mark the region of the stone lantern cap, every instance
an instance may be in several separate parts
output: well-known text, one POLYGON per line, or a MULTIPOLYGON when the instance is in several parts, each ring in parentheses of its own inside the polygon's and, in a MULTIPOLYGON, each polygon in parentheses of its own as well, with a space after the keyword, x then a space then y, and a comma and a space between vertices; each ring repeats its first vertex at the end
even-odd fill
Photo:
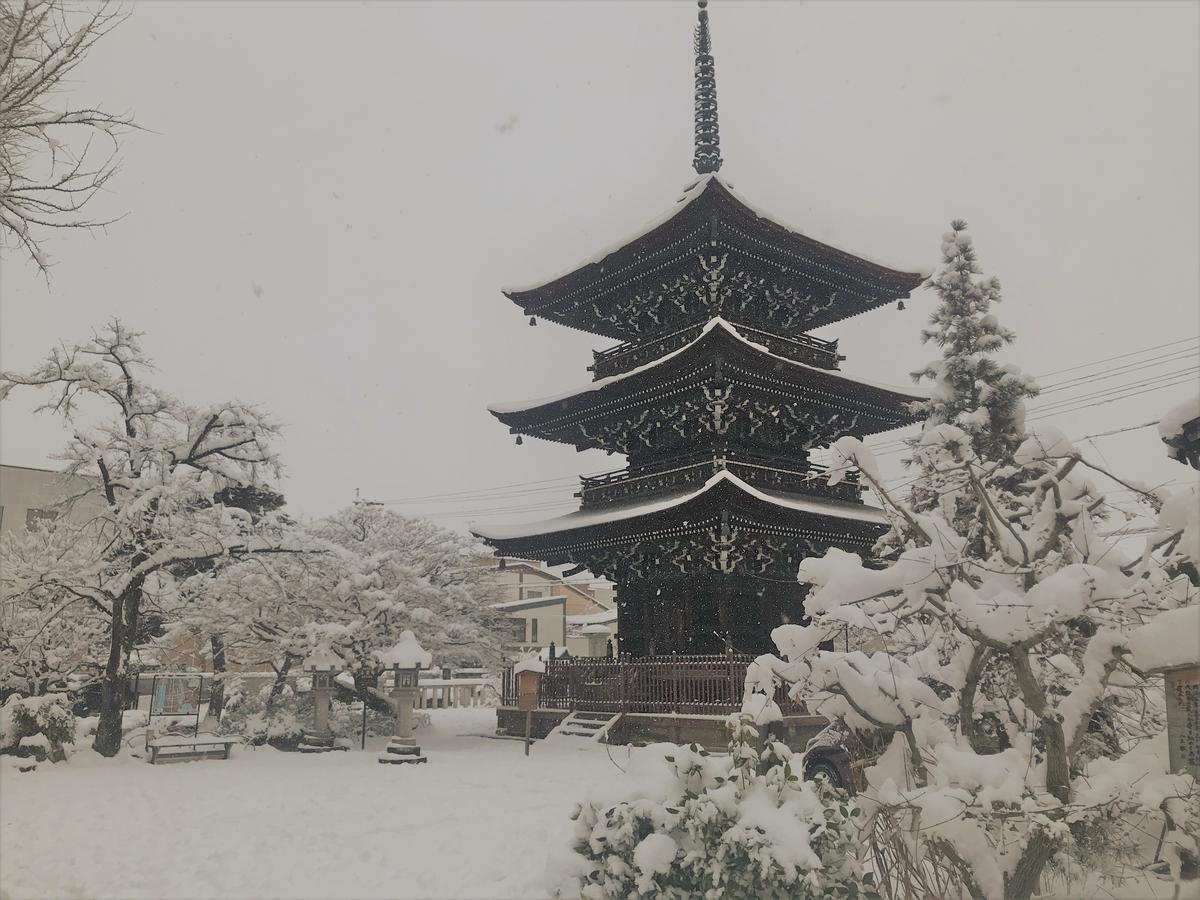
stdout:
POLYGON ((1194 605, 1161 613, 1139 628, 1130 633, 1128 643, 1133 657, 1132 662, 1141 671, 1150 674, 1179 669, 1200 667, 1200 606, 1194 605))
POLYGON ((394 646, 385 651, 377 652, 376 657, 385 668, 429 668, 432 662, 432 655, 422 647, 411 630, 406 630, 401 633, 399 640, 394 646))
POLYGON ((303 667, 306 671, 317 672, 341 672, 345 667, 345 663, 339 656, 327 647, 319 647, 304 659, 303 667))

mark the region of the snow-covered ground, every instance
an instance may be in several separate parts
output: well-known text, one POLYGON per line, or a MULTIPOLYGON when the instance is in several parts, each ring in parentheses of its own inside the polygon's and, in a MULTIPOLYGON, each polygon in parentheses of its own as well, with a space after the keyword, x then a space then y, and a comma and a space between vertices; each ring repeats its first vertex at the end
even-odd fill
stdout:
MULTIPOLYGON (((432 729, 419 732, 430 763, 420 766, 382 766, 371 751, 310 756, 265 749, 241 749, 230 759, 152 766, 128 756, 109 761, 83 750, 66 763, 23 774, 8 766, 0 767, 0 899, 49 898, 507 898, 546 897, 543 875, 548 849, 566 838, 572 806, 589 788, 622 776, 629 750, 585 742, 536 743, 527 759, 520 741, 483 738, 495 730, 495 712, 488 709, 432 710, 432 729)), ((1053 894, 1060 897, 1170 898, 1171 886, 1147 881, 1116 889, 1093 886, 1053 894)), ((368 746, 381 749, 383 738, 368 746)))
MULTIPOLYGON (((603 746, 536 744, 527 760, 520 741, 470 737, 495 731, 494 709, 434 710, 432 730, 419 732, 430 763, 420 766, 383 766, 374 753, 350 752, 312 756, 261 749, 235 750, 233 759, 152 765, 132 759, 105 760, 86 750, 67 763, 23 774, 5 766, 0 773, 0 898, 116 898, 512 898, 545 896, 542 877, 548 845, 563 838, 571 809, 586 785, 620 775, 603 746)), ((611 757, 624 766, 628 751, 614 746, 611 757)))

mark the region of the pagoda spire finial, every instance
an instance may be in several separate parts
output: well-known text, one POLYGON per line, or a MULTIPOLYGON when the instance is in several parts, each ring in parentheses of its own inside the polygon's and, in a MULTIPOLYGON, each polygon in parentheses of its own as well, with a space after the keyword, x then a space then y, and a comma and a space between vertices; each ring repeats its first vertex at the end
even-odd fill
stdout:
POLYGON ((708 20, 707 0, 698 0, 699 19, 695 34, 695 145, 693 165, 697 173, 702 175, 717 172, 721 167, 714 58, 711 52, 711 39, 708 20))

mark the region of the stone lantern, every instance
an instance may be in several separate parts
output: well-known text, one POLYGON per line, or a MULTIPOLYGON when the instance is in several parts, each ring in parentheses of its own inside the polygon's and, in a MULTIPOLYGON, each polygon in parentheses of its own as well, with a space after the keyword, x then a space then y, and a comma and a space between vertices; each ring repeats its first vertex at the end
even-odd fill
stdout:
POLYGON ((309 753, 322 752, 343 748, 336 747, 334 736, 329 726, 330 708, 335 676, 344 669, 344 663, 338 656, 327 648, 320 648, 312 653, 304 660, 303 669, 311 675, 314 704, 314 730, 304 732, 298 750, 309 753))
POLYGON ((389 764, 417 764, 427 762, 413 734, 413 710, 421 691, 419 684, 420 669, 430 666, 432 656, 422 648, 411 631, 406 630, 401 635, 397 644, 388 650, 378 654, 378 659, 392 675, 391 697, 395 708, 395 726, 394 733, 385 750, 379 757, 379 762, 389 764))

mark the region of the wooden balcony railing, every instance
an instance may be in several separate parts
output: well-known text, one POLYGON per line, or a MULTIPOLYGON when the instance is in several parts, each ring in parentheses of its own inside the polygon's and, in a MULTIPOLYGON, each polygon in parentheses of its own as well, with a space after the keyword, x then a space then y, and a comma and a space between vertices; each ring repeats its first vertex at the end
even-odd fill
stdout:
MULTIPOLYGON (((703 330, 704 324, 698 324, 660 336, 623 343, 603 351, 593 351, 594 361, 590 369, 597 380, 631 370, 679 349, 698 337, 703 330)), ((807 335, 784 336, 737 323, 734 328, 746 339, 766 346, 770 352, 798 362, 829 370, 837 370, 842 358, 837 351, 837 341, 826 341, 807 335)))
MULTIPOLYGON (((540 709, 621 713, 727 715, 741 709, 746 668, 753 659, 752 655, 731 653, 723 655, 678 655, 637 658, 560 658, 548 663, 541 681, 540 709)), ((517 702, 515 678, 510 667, 502 677, 502 706, 515 706, 517 702)), ((785 715, 803 715, 807 708, 789 698, 782 686, 774 697, 785 715)))
POLYGON ((803 494, 851 502, 861 502, 862 488, 854 472, 836 485, 828 485, 828 469, 810 462, 789 465, 772 458, 742 451, 730 456, 726 451, 709 451, 681 456, 650 465, 644 465, 581 478, 580 498, 583 510, 703 485, 711 477, 722 470, 728 470, 739 478, 760 489, 803 494))

